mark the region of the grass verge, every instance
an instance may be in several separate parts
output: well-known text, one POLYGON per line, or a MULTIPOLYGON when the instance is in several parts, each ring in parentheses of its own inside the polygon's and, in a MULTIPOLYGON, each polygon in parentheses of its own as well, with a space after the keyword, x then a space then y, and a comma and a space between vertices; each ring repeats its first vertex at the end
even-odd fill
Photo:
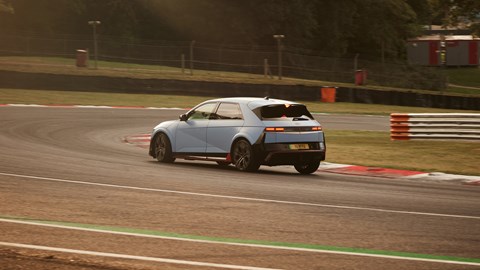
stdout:
MULTIPOLYGON (((265 77, 260 74, 221 71, 199 70, 194 70, 194 75, 190 75, 190 69, 185 69, 183 73, 181 68, 156 65, 146 65, 106 61, 98 61, 99 69, 83 68, 77 68, 75 65, 75 59, 71 58, 57 57, 37 57, 15 56, 4 56, 0 58, 0 69, 5 70, 21 72, 42 73, 88 76, 125 77, 140 79, 160 79, 183 80, 237 83, 285 85, 327 86, 362 88, 380 90, 392 90, 424 93, 439 94, 439 91, 423 90, 416 90, 375 85, 357 86, 352 83, 344 83, 328 81, 310 80, 285 77, 281 80, 275 78, 265 77)), ((452 84, 480 87, 480 69, 457 68, 459 69, 446 69, 452 84)), ((480 96, 480 90, 451 86, 443 92, 453 95, 462 95, 480 96)))
POLYGON ((480 88, 480 68, 475 67, 467 68, 463 67, 461 68, 450 68, 446 69, 449 78, 449 82, 453 84, 457 84, 467 86, 473 87, 480 88))
MULTIPOLYGON (((169 107, 190 108, 199 103, 212 97, 187 96, 169 95, 139 94, 106 93, 92 92, 73 92, 61 91, 39 90, 5 89, 0 89, 0 103, 5 104, 42 104, 47 105, 51 104, 74 105, 95 105, 118 106, 135 106, 158 107, 169 107)), ((479 111, 453 110, 399 106, 378 105, 374 104, 342 103, 304 102, 312 112, 327 113, 358 114, 383 115, 388 115, 393 112, 398 113, 424 113, 475 112, 479 111)))
POLYGON ((157 107, 168 107, 189 108, 209 98, 204 97, 169 95, 130 94, 114 93, 84 92, 55 91, 47 90, 0 89, 0 104, 30 104, 53 105, 93 105, 116 106, 134 106, 157 107))
POLYGON ((326 130, 325 133, 327 141, 327 162, 369 166, 411 170, 430 172, 439 172, 469 175, 480 175, 478 164, 480 164, 480 142, 456 141, 428 141, 424 140, 412 141, 391 141, 388 132, 354 131, 344 131, 326 130))

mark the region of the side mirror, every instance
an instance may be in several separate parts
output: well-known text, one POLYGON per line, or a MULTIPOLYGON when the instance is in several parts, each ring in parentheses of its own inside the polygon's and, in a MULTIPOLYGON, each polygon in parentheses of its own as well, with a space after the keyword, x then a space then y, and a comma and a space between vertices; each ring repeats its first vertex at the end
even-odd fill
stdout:
POLYGON ((181 114, 179 117, 180 121, 187 121, 187 115, 185 114, 181 114))

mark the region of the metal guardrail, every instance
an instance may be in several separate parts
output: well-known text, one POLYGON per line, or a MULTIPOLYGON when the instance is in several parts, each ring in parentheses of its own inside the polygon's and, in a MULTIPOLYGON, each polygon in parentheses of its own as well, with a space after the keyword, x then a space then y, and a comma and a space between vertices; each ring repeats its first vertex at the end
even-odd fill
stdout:
POLYGON ((390 116, 390 134, 391 140, 431 139, 447 139, 470 140, 480 140, 480 114, 460 113, 443 113, 421 114, 412 114, 392 113, 390 116))

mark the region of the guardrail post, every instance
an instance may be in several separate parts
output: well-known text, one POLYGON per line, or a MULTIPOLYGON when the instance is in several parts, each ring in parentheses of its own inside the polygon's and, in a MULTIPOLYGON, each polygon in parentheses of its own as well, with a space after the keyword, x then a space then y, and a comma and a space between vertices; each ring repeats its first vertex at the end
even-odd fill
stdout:
POLYGON ((193 75, 194 63, 194 58, 193 54, 194 52, 194 48, 195 40, 193 40, 192 42, 191 40, 190 47, 190 75, 193 75))
POLYGON ((181 64, 182 74, 185 74, 185 54, 181 54, 181 64))

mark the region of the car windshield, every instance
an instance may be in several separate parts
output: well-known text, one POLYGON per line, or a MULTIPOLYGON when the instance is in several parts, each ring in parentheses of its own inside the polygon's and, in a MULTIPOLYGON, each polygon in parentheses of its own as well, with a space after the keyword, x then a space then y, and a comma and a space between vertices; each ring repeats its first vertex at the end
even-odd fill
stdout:
POLYGON ((306 120, 313 119, 313 117, 307 109, 305 105, 297 104, 280 104, 278 105, 274 105, 264 106, 260 108, 260 112, 261 118, 265 120, 267 119, 271 120, 276 119, 278 120, 292 118, 299 120, 306 120))

